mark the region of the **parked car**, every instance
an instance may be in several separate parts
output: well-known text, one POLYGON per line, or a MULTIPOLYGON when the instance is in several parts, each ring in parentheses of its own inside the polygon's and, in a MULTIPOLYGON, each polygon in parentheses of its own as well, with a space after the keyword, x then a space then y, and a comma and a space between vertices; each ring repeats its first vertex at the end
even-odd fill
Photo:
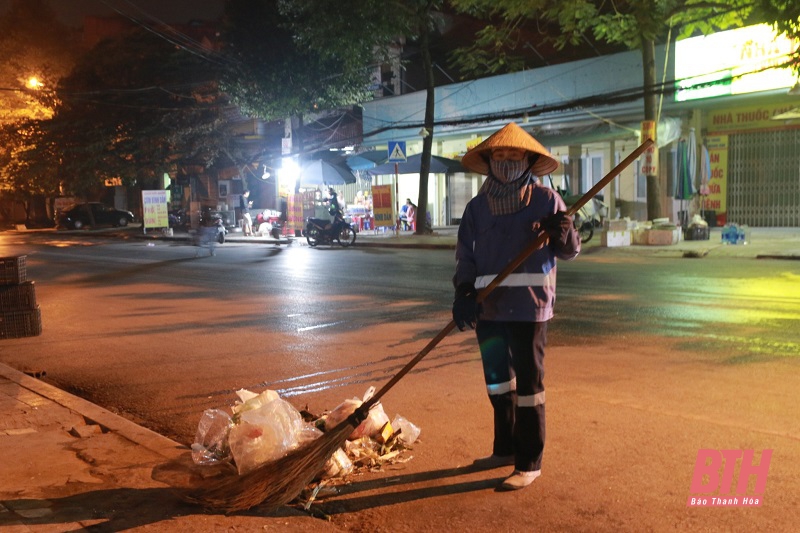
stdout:
POLYGON ((110 207, 98 202, 89 202, 74 205, 66 209, 60 214, 57 226, 68 229, 81 229, 88 226, 97 226, 108 225, 116 227, 124 227, 133 221, 134 217, 130 211, 120 210, 110 207))

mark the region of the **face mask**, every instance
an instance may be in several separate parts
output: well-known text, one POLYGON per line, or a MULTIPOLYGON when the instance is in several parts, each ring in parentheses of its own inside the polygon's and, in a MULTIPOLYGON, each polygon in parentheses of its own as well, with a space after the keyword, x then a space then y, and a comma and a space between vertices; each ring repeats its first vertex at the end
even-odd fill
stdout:
POLYGON ((498 161, 491 159, 489 161, 492 174, 498 179, 503 182, 512 182, 523 176, 529 165, 528 157, 524 157, 523 159, 518 161, 506 160, 498 161))

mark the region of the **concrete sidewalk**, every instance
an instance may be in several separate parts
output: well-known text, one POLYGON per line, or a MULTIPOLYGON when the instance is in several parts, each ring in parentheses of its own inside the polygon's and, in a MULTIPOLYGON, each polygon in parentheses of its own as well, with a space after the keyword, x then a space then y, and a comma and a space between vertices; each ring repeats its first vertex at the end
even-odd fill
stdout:
POLYGON ((330 531, 323 522, 301 511, 286 507, 268 517, 254 513, 241 513, 231 516, 209 513, 198 507, 184 503, 165 485, 151 479, 153 468, 187 453, 186 447, 93 404, 0 363, 0 446, 3 456, 0 466, 0 528, 4 533, 23 532, 103 531, 139 530, 144 531, 309 531, 330 531))
MULTIPOLYGON (((254 512, 228 516, 206 512, 181 501, 164 485, 151 478, 153 468, 187 453, 187 448, 91 403, 49 385, 35 377, 0 364, 0 447, 4 455, 0 467, 0 527, 4 532, 93 530, 98 531, 140 530, 173 531, 255 530, 264 531, 333 531, 339 529, 290 506, 266 517, 254 512)), ((640 254, 658 257, 695 257, 800 259, 800 231, 794 228, 774 229, 753 228, 751 232, 751 243, 744 245, 722 245, 719 229, 712 230, 709 241, 687 241, 671 246, 635 246, 603 249, 597 236, 585 246, 584 253, 616 255, 640 254)), ((442 228, 427 236, 363 233, 358 236, 357 246, 432 248, 454 248, 455 232, 453 228, 442 228)), ((268 239, 232 235, 229 242, 275 244, 268 239)), ((183 238, 145 235, 141 238, 183 238)), ((298 238, 295 246, 305 240, 298 238)))

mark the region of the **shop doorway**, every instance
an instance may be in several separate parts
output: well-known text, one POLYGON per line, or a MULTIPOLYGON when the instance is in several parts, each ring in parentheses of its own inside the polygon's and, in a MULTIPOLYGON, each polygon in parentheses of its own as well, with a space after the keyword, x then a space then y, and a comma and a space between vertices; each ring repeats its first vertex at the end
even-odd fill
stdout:
POLYGON ((727 209, 727 221, 757 227, 800 227, 800 153, 797 149, 800 144, 800 129, 789 129, 733 134, 729 138, 729 167, 727 209))

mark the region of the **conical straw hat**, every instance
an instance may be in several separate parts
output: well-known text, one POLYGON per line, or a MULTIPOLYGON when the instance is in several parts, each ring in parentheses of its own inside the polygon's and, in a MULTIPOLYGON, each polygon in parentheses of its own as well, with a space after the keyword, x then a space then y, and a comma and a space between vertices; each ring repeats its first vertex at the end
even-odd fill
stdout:
POLYGON ((541 155, 532 168, 532 173, 537 176, 544 176, 554 171, 558 166, 557 160, 534 138, 519 126, 512 122, 493 134, 481 143, 470 150, 462 157, 461 164, 470 171, 482 174, 489 174, 489 168, 488 161, 492 150, 498 148, 518 148, 541 155))

